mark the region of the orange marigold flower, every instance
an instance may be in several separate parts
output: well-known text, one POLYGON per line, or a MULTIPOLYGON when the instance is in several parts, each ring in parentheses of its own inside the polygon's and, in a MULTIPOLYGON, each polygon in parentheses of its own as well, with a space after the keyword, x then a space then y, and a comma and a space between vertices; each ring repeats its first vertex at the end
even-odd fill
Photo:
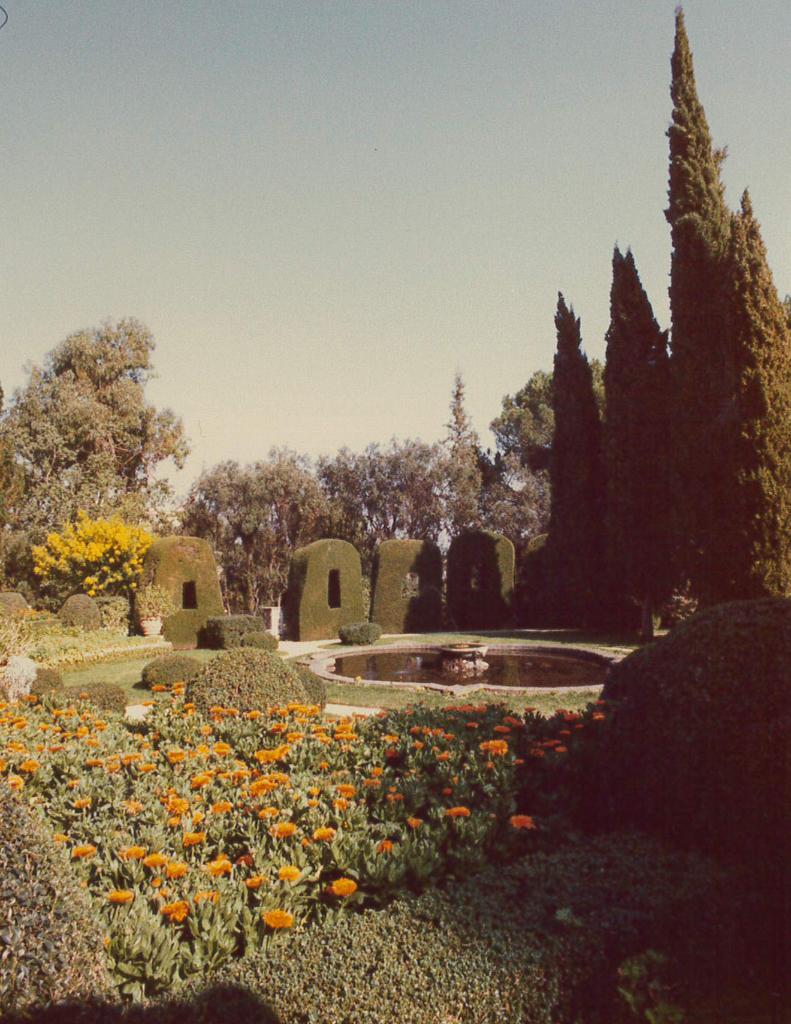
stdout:
POLYGON ((280 822, 271 826, 268 833, 275 838, 281 839, 293 836, 297 830, 297 826, 292 822, 280 822))
POLYGON ((482 752, 490 754, 492 756, 503 756, 507 754, 509 749, 507 740, 494 740, 485 741, 479 744, 479 748, 482 752))
POLYGON ((301 871, 298 867, 291 865, 280 867, 278 874, 279 879, 282 881, 292 883, 301 877, 301 871))
POLYGON ((167 758, 171 765, 175 765, 181 763, 185 760, 186 756, 185 752, 180 749, 175 749, 168 751, 167 758))
POLYGON ((183 847, 191 847, 202 843, 206 841, 206 832, 184 832, 182 839, 183 847))
POLYGON ((167 866, 165 874, 168 879, 178 879, 184 877, 188 872, 189 868, 186 863, 182 862, 170 861, 167 866))
POLYGON ((257 890, 265 881, 265 876, 257 875, 249 877, 244 883, 247 888, 251 890, 257 890))
POLYGON ((343 877, 334 881, 327 889, 332 895, 344 898, 350 896, 357 890, 358 886, 356 882, 349 878, 343 877))
POLYGON ((357 791, 355 786, 348 784, 340 784, 335 788, 342 798, 353 798, 356 794, 357 791))
POLYGON ((135 800, 128 800, 124 802, 124 808, 127 814, 132 815, 136 815, 144 810, 144 806, 142 802, 135 800))
POLYGON ((54 833, 53 838, 54 842, 59 843, 63 843, 68 841, 68 836, 62 833, 54 833))
POLYGON ((212 805, 211 810, 213 814, 222 814, 230 812, 233 806, 229 801, 220 801, 212 805))
POLYGON ((274 909, 263 913, 262 917, 266 925, 273 929, 284 929, 292 927, 294 923, 294 916, 290 913, 284 910, 274 909))
POLYGON ((189 913, 189 904, 184 900, 180 900, 173 903, 167 904, 161 908, 161 912, 169 921, 179 923, 184 921, 189 913))
POLYGON ((210 890, 206 891, 200 891, 195 893, 194 900, 195 904, 198 905, 203 902, 211 902, 216 904, 219 899, 219 893, 215 890, 210 890))
POLYGON ((121 848, 118 853, 119 859, 126 861, 131 860, 140 860, 146 856, 146 847, 134 845, 127 847, 121 848))
POLYGON ((330 842, 334 840, 337 831, 331 827, 318 827, 313 833, 313 839, 316 841, 321 841, 330 842))
POLYGON ((423 819, 415 817, 408 817, 407 820, 407 824, 411 829, 415 830, 419 828, 423 823, 423 819))
POLYGON ((267 806, 267 807, 260 809, 257 816, 262 820, 271 817, 276 817, 281 813, 279 808, 275 806, 267 806))
POLYGON ((219 756, 226 756, 232 753, 232 748, 227 742, 216 742, 213 748, 215 754, 219 756))
POLYGON ((24 760, 20 765, 20 770, 29 774, 33 774, 38 770, 40 766, 39 762, 33 759, 24 760))
POLYGON ((73 847, 72 852, 72 858, 77 859, 88 859, 93 857, 97 853, 97 848, 91 844, 84 844, 73 847))
POLYGON ((73 801, 72 806, 76 809, 85 809, 91 806, 93 801, 91 797, 84 797, 73 801))
POLYGON ((110 903, 118 905, 128 904, 133 901, 135 897, 135 893, 130 890, 113 890, 107 894, 107 899, 110 903))
POLYGON ((201 811, 196 811, 192 817, 192 824, 197 825, 201 824, 205 818, 205 813, 201 811))
POLYGON ((392 852, 394 845, 393 841, 385 839, 380 842, 377 847, 377 854, 387 854, 392 852))
POLYGON ((17 791, 20 791, 24 785, 24 780, 18 775, 11 774, 7 778, 7 783, 10 789, 17 791))
POLYGON ((208 773, 201 773, 192 777, 191 782, 191 789, 195 790, 203 788, 211 784, 212 778, 208 773))
POLYGON ((469 817, 471 813, 470 809, 465 806, 458 806, 447 809, 444 816, 453 818, 462 817, 469 817))
POLYGON ((230 874, 232 870, 232 865, 230 860, 226 854, 220 854, 217 858, 207 864, 206 869, 213 877, 217 877, 230 874))
POLYGON ((512 815, 509 820, 512 827, 516 829, 535 829, 536 826, 532 817, 527 815, 512 815))
POLYGON ((155 852, 143 858, 143 862, 144 866, 151 869, 155 869, 166 866, 168 863, 168 857, 160 852, 155 852))

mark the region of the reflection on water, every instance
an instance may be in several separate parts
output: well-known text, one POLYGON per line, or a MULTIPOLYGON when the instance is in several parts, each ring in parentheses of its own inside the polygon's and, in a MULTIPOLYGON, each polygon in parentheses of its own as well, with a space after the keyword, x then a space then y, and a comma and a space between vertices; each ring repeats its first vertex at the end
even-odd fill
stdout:
POLYGON ((440 653, 435 651, 417 652, 404 651, 340 656, 335 661, 336 675, 380 681, 474 685, 491 685, 515 687, 538 687, 547 688, 601 685, 608 667, 604 664, 568 655, 498 653, 490 647, 485 659, 489 667, 482 673, 468 678, 450 677, 442 672, 440 653))

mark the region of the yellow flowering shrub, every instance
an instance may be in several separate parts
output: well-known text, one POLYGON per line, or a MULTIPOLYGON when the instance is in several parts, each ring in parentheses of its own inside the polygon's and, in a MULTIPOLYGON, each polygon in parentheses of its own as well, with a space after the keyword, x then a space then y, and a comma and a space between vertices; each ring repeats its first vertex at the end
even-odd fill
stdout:
POLYGON ((118 517, 107 519, 91 519, 85 512, 80 512, 76 522, 68 524, 61 533, 50 533, 43 545, 33 546, 34 572, 44 583, 54 583, 82 591, 90 596, 135 590, 142 572, 144 557, 154 539, 144 528, 125 523, 118 517))

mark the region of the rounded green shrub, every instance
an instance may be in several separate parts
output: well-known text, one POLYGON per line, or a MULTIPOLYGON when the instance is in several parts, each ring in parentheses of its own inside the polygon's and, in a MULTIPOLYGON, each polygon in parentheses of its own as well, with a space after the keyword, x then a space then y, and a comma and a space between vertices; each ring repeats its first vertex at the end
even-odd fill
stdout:
POLYGON ((27 602, 23 595, 17 592, 8 591, 4 592, 0 592, 0 614, 7 613, 17 613, 25 610, 29 607, 27 602))
POLYGON ((374 643, 382 636, 382 628, 379 624, 372 622, 358 622, 348 624, 340 627, 338 633, 341 643, 349 645, 365 645, 374 643))
POLYGON ((207 618, 204 634, 206 646, 213 649, 230 649, 241 646, 244 637, 251 632, 259 633, 265 631, 265 625, 262 618, 251 615, 229 615, 207 618))
POLYGON ((361 621, 366 613, 364 609, 360 555, 351 543, 337 539, 323 539, 294 551, 290 566, 288 586, 283 605, 283 609, 288 635, 291 639, 303 641, 307 640, 330 639, 338 635, 338 628, 346 623, 361 621))
POLYGON ((2 967, 0 971, 0 1019, 13 1012, 20 1013, 37 1006, 109 996, 112 990, 102 943, 102 930, 87 893, 80 885, 78 876, 70 866, 66 853, 55 846, 50 833, 32 807, 2 784, 0 788, 0 942, 2 946, 2 967))
POLYGON ((326 706, 327 700, 327 691, 325 681, 310 669, 308 665, 293 663, 293 667, 307 692, 310 704, 317 705, 322 709, 326 706))
POLYGON ((188 683, 192 679, 201 671, 202 665, 196 658, 181 654, 169 654, 158 657, 146 664, 142 673, 142 682, 150 688, 155 685, 171 686, 175 683, 180 682, 188 683))
POLYGON ((95 599, 99 610, 102 628, 112 630, 126 636, 129 632, 130 606, 128 598, 121 596, 101 596, 95 599))
POLYGON ((791 864, 791 708, 788 679, 791 666, 791 600, 762 599, 716 605, 680 624, 665 637, 636 652, 612 668, 603 696, 616 702, 604 738, 600 769, 601 804, 608 820, 640 827, 682 846, 694 846, 727 861, 778 870, 791 864))
POLYGON ((499 629, 508 625, 512 618, 515 554, 513 544, 501 535, 490 531, 468 530, 454 538, 449 548, 447 564, 447 600, 449 616, 459 630, 499 629))
POLYGON ((59 702, 74 704, 87 703, 100 710, 124 713, 128 702, 127 695, 121 687, 111 683, 96 682, 82 685, 71 685, 53 693, 53 697, 59 702))
POLYGON ((251 647, 271 651, 277 651, 279 644, 278 638, 269 632, 256 630, 245 634, 241 640, 241 646, 246 647, 251 647))
POLYGON ((96 601, 88 595, 82 594, 74 594, 67 598, 60 610, 59 617, 64 626, 80 628, 89 631, 101 628, 101 615, 96 601))
POLYGON ((233 707, 240 711, 260 710, 293 702, 308 703, 308 694, 298 674, 276 654, 255 648, 241 647, 220 654, 202 668, 201 672, 188 684, 186 696, 200 713, 208 714, 214 706, 233 707))
POLYGON ((428 632, 440 630, 442 622, 442 592, 443 577, 441 552, 435 542, 415 540, 388 540, 381 543, 377 549, 373 571, 373 593, 371 619, 382 625, 384 631, 389 633, 428 632))
POLYGON ((40 696, 63 689, 63 678, 60 672, 51 668, 38 667, 36 674, 36 678, 31 687, 31 693, 40 696))

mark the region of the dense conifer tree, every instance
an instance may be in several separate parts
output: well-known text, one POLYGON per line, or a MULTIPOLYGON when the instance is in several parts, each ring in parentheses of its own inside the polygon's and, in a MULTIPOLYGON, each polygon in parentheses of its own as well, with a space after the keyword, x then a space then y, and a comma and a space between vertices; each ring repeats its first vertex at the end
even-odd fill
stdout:
POLYGON ((772 279, 761 234, 746 191, 739 212, 733 218, 728 304, 728 324, 734 359, 735 389, 735 419, 728 476, 734 535, 723 539, 720 546, 729 571, 725 581, 730 586, 720 597, 782 596, 791 593, 791 326, 772 279))
POLYGON ((446 426, 447 434, 444 442, 448 453, 448 480, 446 500, 446 516, 449 530, 453 536, 465 529, 480 526, 480 503, 483 480, 480 464, 480 442, 465 407, 465 388, 462 376, 456 372, 450 406, 451 418, 446 426))
POLYGON ((602 620, 603 582, 603 477, 601 453, 601 426, 593 388, 591 368, 581 348, 580 321, 559 294, 556 314, 557 348, 554 363, 553 392, 554 430, 550 468, 552 494, 548 548, 554 598, 553 616, 560 625, 592 625, 602 620))
POLYGON ((669 500, 668 431, 669 365, 666 333, 660 330, 639 277, 631 250, 624 257, 616 246, 612 261, 611 318, 608 331, 604 378, 606 415, 603 430, 603 446, 606 486, 607 572, 613 624, 628 624, 635 619, 635 601, 642 607, 642 635, 651 637, 654 608, 667 596, 672 581, 669 571, 669 500))
POLYGON ((668 131, 670 150, 669 203, 666 215, 671 227, 672 250, 670 300, 672 319, 672 371, 674 383, 673 436, 673 499, 680 570, 691 579, 694 592, 704 600, 715 600, 722 589, 719 578, 720 556, 716 539, 725 493, 726 426, 733 386, 729 346, 725 321, 724 287, 730 235, 730 214, 725 203, 720 168, 724 153, 713 149, 705 113, 697 96, 692 59, 681 10, 677 11, 675 45, 672 61, 672 123, 668 131))

